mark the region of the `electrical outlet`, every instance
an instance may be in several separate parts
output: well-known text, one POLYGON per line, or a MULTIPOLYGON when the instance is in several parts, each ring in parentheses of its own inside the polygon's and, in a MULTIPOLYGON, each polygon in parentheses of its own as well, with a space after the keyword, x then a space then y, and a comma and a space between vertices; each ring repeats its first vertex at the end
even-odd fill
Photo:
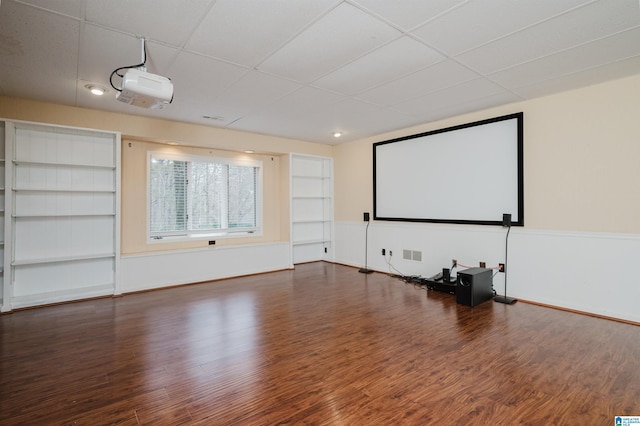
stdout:
POLYGON ((383 248, 382 247, 381 253, 384 257, 386 254, 386 250, 383 248))
POLYGON ((482 268, 486 268, 486 263, 484 262, 479 262, 479 266, 482 268))
POLYGON ((392 252, 390 249, 389 251, 389 255, 391 258, 392 254, 392 252))
POLYGON ((505 270, 505 264, 503 263, 499 263, 499 272, 503 272, 504 274, 505 270))
POLYGON ((457 266, 457 261, 456 259, 452 259, 452 268, 458 267, 457 266))
POLYGON ((208 245, 214 245, 216 244, 215 240, 209 240, 208 243, 208 245))

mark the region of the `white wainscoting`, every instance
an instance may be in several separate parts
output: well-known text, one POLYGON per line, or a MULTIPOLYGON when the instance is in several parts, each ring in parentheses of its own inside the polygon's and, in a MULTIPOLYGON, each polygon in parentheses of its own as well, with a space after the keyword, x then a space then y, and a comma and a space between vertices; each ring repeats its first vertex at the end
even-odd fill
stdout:
POLYGON ((215 247, 201 249, 164 252, 121 256, 121 291, 125 293, 177 285, 201 282, 237 276, 261 273, 291 268, 290 255, 290 244, 287 242, 237 246, 215 247))
MULTIPOLYGON (((640 275, 634 271, 640 260, 640 235, 552 231, 512 228, 508 239, 507 290, 509 296, 526 300, 640 323, 640 275)), ((489 267, 504 262, 506 229, 499 227, 383 222, 371 222, 368 234, 368 267, 377 271, 413 275, 430 276, 451 265, 452 258, 467 266, 477 266, 482 260, 489 267), (422 252, 422 261, 403 260, 403 249, 422 252), (382 247, 387 250, 386 260, 381 254, 382 247), (391 249, 393 256, 387 256, 391 249)), ((335 222, 336 233, 335 258, 338 263, 361 267, 365 264, 365 222, 335 222)), ((501 295, 504 291, 504 274, 498 273, 494 280, 494 287, 501 295)))

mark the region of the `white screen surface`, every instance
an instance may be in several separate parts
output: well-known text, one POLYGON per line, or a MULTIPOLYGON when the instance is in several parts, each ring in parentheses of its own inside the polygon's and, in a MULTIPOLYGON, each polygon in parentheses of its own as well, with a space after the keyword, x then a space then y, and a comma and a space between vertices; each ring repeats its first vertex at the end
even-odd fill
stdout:
POLYGON ((511 115, 374 144, 374 219, 463 223, 502 224, 503 213, 510 213, 514 224, 522 225, 522 113, 511 115))

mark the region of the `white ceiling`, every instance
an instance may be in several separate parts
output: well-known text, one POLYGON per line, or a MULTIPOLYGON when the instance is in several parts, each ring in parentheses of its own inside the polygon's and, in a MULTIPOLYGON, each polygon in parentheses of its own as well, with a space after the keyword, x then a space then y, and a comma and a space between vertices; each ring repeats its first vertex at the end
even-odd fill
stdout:
POLYGON ((349 141, 494 106, 501 105, 640 73, 640 0, 165 0, 0 0, 0 94, 129 114, 150 116, 330 144, 349 141), (171 78, 175 88, 174 102, 163 110, 147 110, 117 102, 108 78, 115 68, 141 63, 141 36, 147 40, 147 71, 171 78), (91 96, 84 86, 95 82, 111 89, 106 97, 91 96), (339 140, 331 136, 336 130, 345 133, 339 140))

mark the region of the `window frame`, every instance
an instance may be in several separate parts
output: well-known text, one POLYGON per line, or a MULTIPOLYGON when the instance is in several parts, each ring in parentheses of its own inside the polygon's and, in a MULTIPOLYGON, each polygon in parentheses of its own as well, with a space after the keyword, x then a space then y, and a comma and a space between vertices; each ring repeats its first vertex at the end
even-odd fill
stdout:
MULTIPOLYGON (((235 158, 157 151, 147 151, 147 165, 146 206, 147 210, 146 225, 146 238, 148 243, 155 243, 185 241, 218 239, 223 238, 234 238, 262 236, 263 232, 263 165, 263 161, 247 158, 235 158), (253 167, 257 169, 255 180, 256 184, 255 203, 255 228, 242 228, 235 231, 231 228, 196 231, 192 230, 178 231, 167 231, 160 234, 151 232, 151 164, 154 159, 176 161, 182 161, 190 163, 203 163, 222 164, 228 166, 242 166, 253 167)), ((188 197, 186 203, 190 203, 188 197)))

